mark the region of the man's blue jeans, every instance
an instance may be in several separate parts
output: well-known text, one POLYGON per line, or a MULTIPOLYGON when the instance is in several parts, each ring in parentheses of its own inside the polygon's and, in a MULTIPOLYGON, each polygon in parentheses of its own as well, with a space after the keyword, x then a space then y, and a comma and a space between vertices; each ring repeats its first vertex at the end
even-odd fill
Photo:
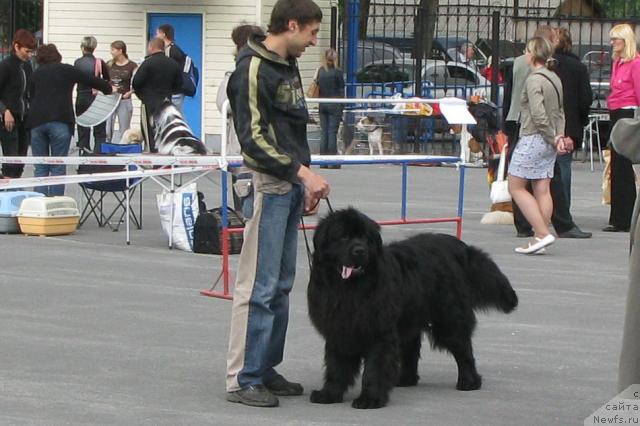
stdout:
POLYGON ((558 155, 556 161, 560 167, 561 173, 561 179, 563 191, 565 196, 568 208, 570 208, 571 202, 571 192, 572 170, 571 168, 572 164, 572 153, 568 153, 570 154, 558 155))
POLYGON ((257 172, 254 176, 254 195, 253 212, 244 230, 244 241, 234 293, 227 370, 227 391, 234 391, 252 385, 258 385, 270 382, 276 376, 275 367, 282 362, 289 314, 289 294, 293 286, 295 275, 297 247, 298 226, 302 212, 304 190, 302 185, 288 183, 257 172))
MULTIPOLYGON (((71 138, 71 127, 69 124, 60 122, 50 122, 31 129, 31 147, 33 156, 68 156, 71 138)), ((35 164, 34 177, 58 176, 66 174, 66 165, 35 164)), ((64 185, 53 185, 51 186, 42 186, 34 188, 35 192, 40 192, 48 196, 57 196, 64 195, 64 185)))

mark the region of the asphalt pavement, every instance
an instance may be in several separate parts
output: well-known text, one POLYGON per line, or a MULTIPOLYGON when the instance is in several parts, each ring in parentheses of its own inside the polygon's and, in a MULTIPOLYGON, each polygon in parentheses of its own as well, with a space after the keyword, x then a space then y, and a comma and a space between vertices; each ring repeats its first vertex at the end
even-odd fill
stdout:
MULTIPOLYGON (((574 162, 572 209, 575 221, 585 230, 595 232, 592 240, 558 240, 544 256, 522 256, 512 250, 524 241, 516 238, 513 226, 481 225, 480 220, 489 207, 486 169, 467 169, 463 240, 488 251, 510 279, 520 298, 519 308, 509 316, 495 312, 479 313, 474 343, 478 368, 484 379, 481 391, 461 392, 455 390, 457 371, 453 357, 424 346, 419 368, 421 379, 418 387, 394 389, 388 407, 370 411, 354 410, 350 405, 360 386, 351 389, 344 404, 318 405, 309 403, 309 392, 322 386, 322 342, 308 320, 305 292, 309 274, 303 238, 299 237, 298 272, 291 304, 291 316, 285 359, 279 372, 305 386, 304 396, 281 398, 280 408, 258 410, 225 401, 224 377, 231 302, 200 296, 199 290, 210 287, 222 268, 220 257, 169 250, 159 224, 155 195, 161 190, 152 183, 144 183, 144 229, 132 231, 132 245, 126 246, 123 233, 100 228, 91 220, 73 235, 60 237, 32 237, 0 234, 0 425, 478 425, 576 425, 616 394, 616 379, 627 284, 628 234, 604 233, 609 208, 600 204, 600 171, 591 173, 586 163, 574 162)), ((334 208, 352 205, 377 219, 397 219, 400 214, 400 166, 346 166, 339 170, 321 170, 333 186, 331 200, 334 208)), ((409 171, 409 217, 452 216, 456 209, 458 178, 454 167, 411 167, 409 171)), ((390 242, 423 231, 454 233, 454 224, 385 226, 382 237, 390 242)), ((219 184, 203 179, 198 188, 205 192, 209 208, 219 205, 219 184)), ((77 187, 69 186, 66 194, 79 198, 77 187)), ((232 256, 231 265, 235 271, 237 256, 232 256)))

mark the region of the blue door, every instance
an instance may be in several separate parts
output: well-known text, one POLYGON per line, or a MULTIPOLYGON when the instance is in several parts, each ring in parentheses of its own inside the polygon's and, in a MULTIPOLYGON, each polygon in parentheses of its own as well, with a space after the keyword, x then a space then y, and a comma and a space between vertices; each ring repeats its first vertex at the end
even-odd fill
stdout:
POLYGON ((200 74, 200 79, 197 92, 194 97, 185 97, 184 109, 185 117, 196 136, 200 136, 204 141, 204 136, 202 132, 202 90, 203 82, 202 75, 203 71, 202 50, 203 35, 202 20, 202 14, 158 13, 150 13, 147 20, 148 24, 148 31, 149 39, 155 37, 156 29, 163 24, 169 24, 173 26, 175 30, 175 42, 185 53, 191 57, 200 74))

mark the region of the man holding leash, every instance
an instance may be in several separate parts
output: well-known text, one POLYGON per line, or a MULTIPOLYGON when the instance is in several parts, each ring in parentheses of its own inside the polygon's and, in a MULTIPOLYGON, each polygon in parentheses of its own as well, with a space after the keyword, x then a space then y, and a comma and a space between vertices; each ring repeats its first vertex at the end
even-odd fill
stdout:
POLYGON ((252 214, 246 226, 234 294, 227 366, 227 401, 258 407, 273 407, 279 404, 277 396, 301 395, 303 391, 302 385, 288 381, 274 369, 282 361, 289 313, 289 295, 295 278, 298 224, 303 211, 311 210, 321 199, 328 196, 330 189, 326 180, 309 169, 310 155, 306 131, 308 116, 302 83, 296 61, 307 47, 315 45, 323 13, 312 0, 278 0, 273 9, 267 36, 252 36, 247 45, 237 56, 236 69, 230 78, 227 91, 245 166, 253 170, 254 201, 252 214))

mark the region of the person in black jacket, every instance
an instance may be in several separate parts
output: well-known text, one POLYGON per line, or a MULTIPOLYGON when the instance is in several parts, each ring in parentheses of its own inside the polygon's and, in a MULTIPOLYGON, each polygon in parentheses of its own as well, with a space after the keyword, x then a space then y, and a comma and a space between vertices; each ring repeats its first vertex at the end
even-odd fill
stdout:
MULTIPOLYGON (((164 24, 159 26, 156 32, 156 36, 164 41, 164 47, 165 55, 176 61, 181 70, 184 71, 185 63, 187 55, 184 52, 175 42, 175 28, 169 24, 164 24)), ((173 93, 171 100, 174 105, 183 113, 183 107, 185 95, 179 90, 173 93)))
MULTIPOLYGON (((99 77, 106 81, 110 81, 110 77, 108 68, 105 62, 101 59, 96 58, 93 54, 97 46, 97 40, 91 36, 83 37, 81 44, 81 49, 83 56, 75 61, 74 66, 87 75, 99 77)), ((85 112, 90 106, 95 98, 95 93, 90 86, 81 83, 77 85, 76 112, 78 116, 85 112)), ((77 125, 78 139, 77 146, 84 152, 90 152, 90 128, 84 127, 77 125)), ((94 139, 94 147, 93 152, 100 153, 101 144, 106 141, 106 122, 93 127, 94 139)))
MULTIPOLYGON (((76 84, 82 84, 99 90, 106 94, 110 94, 113 90, 112 86, 105 80, 85 73, 70 65, 61 63, 61 56, 54 44, 46 44, 39 47, 37 53, 37 60, 39 67, 34 71, 29 80, 27 90, 30 106, 30 110, 25 125, 30 130, 32 155, 37 157, 54 156, 67 156, 75 122, 72 98, 73 89, 76 84)), ((34 173, 36 177, 65 175, 66 171, 66 165, 36 164, 34 173)), ((64 195, 64 185, 41 186, 34 190, 49 196, 64 195)))
MULTIPOLYGON (((0 141, 3 156, 26 156, 28 151, 29 143, 28 133, 24 125, 28 104, 26 98, 26 92, 27 82, 32 72, 30 60, 37 44, 35 37, 28 31, 21 29, 15 33, 12 43, 11 54, 0 63, 0 141)), ((2 164, 2 175, 12 178, 21 178, 25 165, 12 164, 2 164)))
POLYGON ((289 382, 275 370, 282 360, 289 313, 289 295, 295 280, 298 226, 303 210, 312 210, 320 199, 328 196, 330 189, 326 180, 309 169, 310 155, 306 130, 308 114, 297 61, 307 47, 315 45, 322 17, 322 10, 312 0, 278 0, 273 9, 267 36, 253 36, 237 56, 236 69, 229 79, 227 92, 245 165, 253 170, 254 195, 253 210, 246 225, 237 281, 235 286, 227 366, 227 401, 268 408, 279 404, 276 395, 301 395, 304 389, 300 384, 289 382))
MULTIPOLYGON (((556 50, 553 57, 557 61, 555 70, 561 80, 564 94, 565 130, 565 135, 571 137, 576 147, 581 147, 584 127, 588 122, 588 117, 593 97, 592 90, 590 84, 588 69, 571 50, 572 42, 569 30, 565 28, 558 28, 556 50)), ((557 156, 557 161, 561 171, 561 179, 566 201, 569 208, 571 203, 571 173, 572 153, 557 156)))
POLYGON ((171 100, 171 96, 182 86, 182 73, 176 62, 164 55, 164 42, 157 37, 149 41, 148 50, 149 55, 140 66, 133 79, 132 86, 137 96, 141 99, 143 106, 141 118, 142 131, 151 151, 156 153, 155 142, 152 132, 153 126, 153 116, 160 106, 167 100, 171 100))

